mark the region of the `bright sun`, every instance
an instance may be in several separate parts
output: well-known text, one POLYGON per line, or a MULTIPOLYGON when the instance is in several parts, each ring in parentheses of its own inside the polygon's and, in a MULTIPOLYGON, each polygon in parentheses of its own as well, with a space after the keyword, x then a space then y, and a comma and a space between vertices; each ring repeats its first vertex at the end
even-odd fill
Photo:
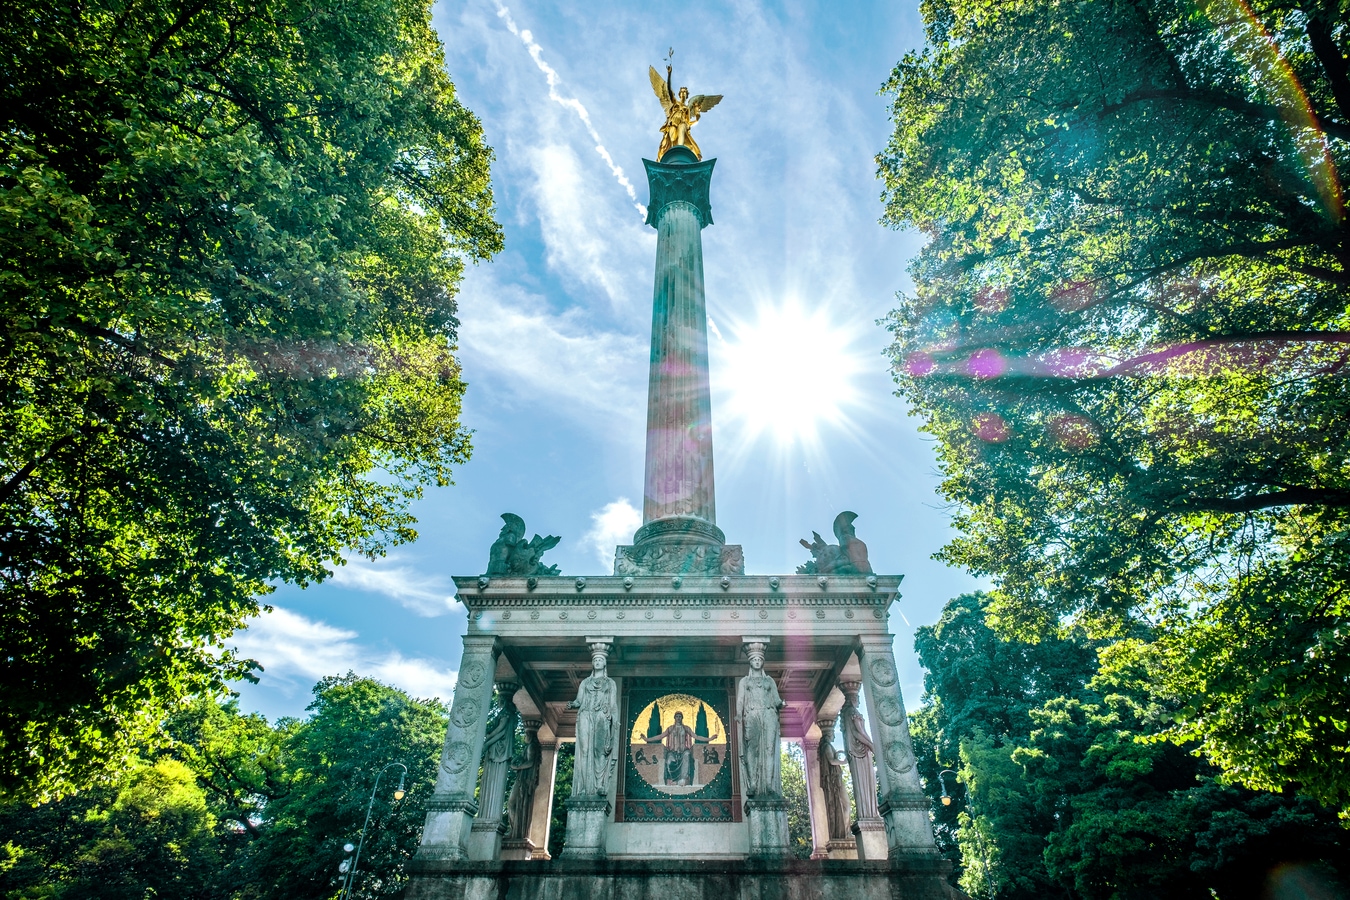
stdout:
POLYGON ((852 345, 854 336, 831 320, 823 309, 807 312, 798 303, 789 302, 777 307, 759 307, 754 322, 730 322, 712 378, 727 396, 727 410, 732 418, 743 424, 750 439, 766 432, 780 440, 814 442, 820 424, 844 422, 846 409, 858 400, 852 381, 861 368, 858 349, 852 345))

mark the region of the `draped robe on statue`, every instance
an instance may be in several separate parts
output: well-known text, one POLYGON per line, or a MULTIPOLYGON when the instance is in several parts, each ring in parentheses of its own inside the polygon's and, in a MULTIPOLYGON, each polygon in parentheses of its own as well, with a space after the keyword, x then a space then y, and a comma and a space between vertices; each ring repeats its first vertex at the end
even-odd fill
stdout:
POLYGON ((781 756, 779 714, 782 702, 773 679, 765 674, 752 672, 741 681, 738 691, 738 711, 742 729, 742 755, 746 776, 746 798, 781 796, 781 756))
POLYGON ((578 709, 573 784, 573 797, 604 797, 608 794, 617 738, 619 714, 615 681, 605 675, 593 674, 582 681, 575 704, 578 709))

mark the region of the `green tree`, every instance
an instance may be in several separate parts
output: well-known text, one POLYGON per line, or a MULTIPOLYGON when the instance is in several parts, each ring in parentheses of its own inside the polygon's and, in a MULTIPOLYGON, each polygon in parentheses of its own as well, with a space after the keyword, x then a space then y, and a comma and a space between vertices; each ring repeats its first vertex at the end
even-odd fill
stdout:
POLYGON ((425 804, 434 787, 439 756, 448 722, 448 711, 439 700, 415 700, 400 690, 351 674, 327 678, 315 686, 309 717, 285 737, 284 792, 267 800, 265 829, 242 862, 259 900, 319 900, 332 896, 344 842, 356 843, 379 772, 386 764, 400 762, 409 768, 404 799, 396 802, 393 797, 400 770, 386 772, 374 797, 374 807, 353 892, 362 897, 392 896, 403 888, 402 868, 416 851, 420 839, 425 804))
POLYGON ((653 703, 652 710, 649 719, 647 730, 647 738, 653 738, 662 733, 661 716, 659 707, 659 703, 653 703))
POLYGON ((792 741, 784 743, 781 755, 781 777, 783 797, 790 804, 787 812, 789 853, 797 859, 809 859, 814 848, 814 840, 811 827, 802 745, 792 741))
POLYGON ((558 858, 566 842, 567 812, 565 801, 571 797, 575 759, 575 742, 558 743, 557 752, 556 769, 548 845, 548 851, 551 857, 558 858))
POLYGON ((165 757, 154 763, 137 762, 121 779, 118 787, 33 808, 18 803, 0 813, 0 820, 8 838, 12 864, 0 873, 0 896, 20 898, 59 897, 63 900, 109 899, 136 900, 149 896, 195 898, 222 896, 216 884, 220 855, 215 839, 216 823, 192 771, 182 763, 165 757))
MULTIPOLYGON (((1313 875, 1340 865, 1350 839, 1333 812, 1306 798, 1250 790, 1224 783, 1216 770, 1187 747, 1158 739, 1175 707, 1152 686, 1147 645, 1134 638, 1101 649, 1098 660, 1085 656, 1082 636, 1050 637, 1036 643, 1001 638, 986 622, 989 598, 967 595, 950 602, 938 624, 922 630, 916 644, 926 671, 925 707, 913 725, 916 747, 935 746, 934 734, 941 730, 944 748, 959 745, 955 755, 943 758, 959 771, 959 784, 948 776, 947 786, 955 802, 938 816, 961 853, 961 884, 972 896, 1012 898, 1059 896, 1090 898, 1251 896, 1279 865, 1305 863, 1313 875), (989 676, 1003 679, 1009 686, 1001 703, 972 702, 966 679, 979 683, 989 676)), ((930 795, 940 794, 941 786, 918 757, 930 795)))
POLYGON ((99 0, 70 4, 15 0, 0 26, 0 419, 0 796, 41 799, 88 783, 132 753, 184 696, 215 693, 253 667, 221 647, 277 581, 317 581, 350 550, 374 555, 415 535, 407 506, 426 484, 445 484, 470 448, 458 417, 463 386, 452 350, 457 325, 453 295, 466 260, 487 258, 501 246, 488 183, 490 155, 476 118, 457 101, 424 0, 259 0, 99 0))
POLYGON ((701 703, 696 717, 695 732, 695 736, 706 738, 710 737, 707 715, 705 706, 701 703))
POLYGON ((1350 19, 1343 1, 1068 0, 924 0, 929 47, 902 60, 887 83, 896 130, 879 160, 889 224, 918 227, 932 238, 912 268, 916 289, 889 318, 899 390, 938 441, 944 492, 957 506, 960 535, 940 555, 996 581, 993 618, 1007 634, 1045 635, 1069 618, 1099 636, 1129 635, 1140 621, 1155 628, 1154 675, 1173 699, 1175 740, 1193 740, 1232 778, 1256 788, 1291 789, 1350 810, 1350 428, 1350 379, 1350 240, 1338 176, 1350 163, 1350 19))

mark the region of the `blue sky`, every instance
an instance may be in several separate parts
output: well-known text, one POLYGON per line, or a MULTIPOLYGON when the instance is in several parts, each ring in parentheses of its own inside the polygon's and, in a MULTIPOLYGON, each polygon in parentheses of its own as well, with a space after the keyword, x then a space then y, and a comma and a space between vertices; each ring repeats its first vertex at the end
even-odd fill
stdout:
POLYGON ((951 535, 950 518, 939 495, 932 443, 893 393, 878 319, 892 307, 920 238, 883 228, 874 161, 891 128, 879 87, 897 60, 922 42, 916 3, 553 3, 540 0, 440 0, 433 14, 461 100, 479 115, 496 156, 492 178, 507 249, 492 262, 471 268, 460 292, 460 357, 469 388, 462 419, 474 432, 474 454, 450 488, 431 490, 416 507, 421 539, 374 563, 356 558, 320 586, 280 588, 268 601, 276 608, 235 637, 240 649, 266 665, 259 685, 241 685, 242 706, 272 715, 301 715, 317 678, 353 669, 425 696, 450 696, 466 621, 449 576, 482 572, 505 510, 521 514, 531 531, 564 538, 546 558, 568 574, 608 574, 614 549, 639 523, 655 234, 638 209, 648 198, 641 158, 655 155, 662 115, 646 75, 674 47, 675 84, 726 97, 694 130, 706 156, 718 159, 710 193, 715 223, 703 232, 710 335, 718 522, 730 542, 743 544, 748 574, 790 573, 809 555, 797 544, 850 508, 876 571, 906 575, 892 621, 907 704, 917 706, 923 677, 913 653, 913 626, 934 622, 947 598, 978 586, 975 578, 929 559, 951 535))

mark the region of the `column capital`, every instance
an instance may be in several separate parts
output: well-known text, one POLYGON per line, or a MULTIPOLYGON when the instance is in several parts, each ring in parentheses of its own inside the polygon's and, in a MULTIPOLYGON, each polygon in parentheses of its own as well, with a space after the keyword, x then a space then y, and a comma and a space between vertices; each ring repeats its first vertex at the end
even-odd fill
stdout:
POLYGON ((672 160, 682 159, 681 155, 667 152, 666 158, 673 162, 658 162, 643 159, 649 182, 650 200, 645 224, 658 227, 662 213, 667 207, 677 203, 688 207, 698 219, 700 228, 713 224, 709 195, 711 176, 716 160, 710 159, 696 162, 689 153, 690 161, 686 162, 672 160))

